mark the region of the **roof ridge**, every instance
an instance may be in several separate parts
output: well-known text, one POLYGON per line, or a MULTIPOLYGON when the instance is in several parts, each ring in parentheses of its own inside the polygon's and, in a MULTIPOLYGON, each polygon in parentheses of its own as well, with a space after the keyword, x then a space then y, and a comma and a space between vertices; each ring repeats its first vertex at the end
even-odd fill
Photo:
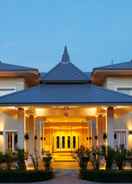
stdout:
POLYGON ((6 63, 2 61, 1 60, 0 65, 5 65, 17 67, 28 69, 35 70, 39 70, 36 68, 34 68, 26 66, 18 65, 16 64, 6 63))
MULTIPOLYGON (((122 62, 111 64, 98 67, 93 68, 93 71, 97 69, 101 69, 114 66, 125 64, 130 63, 132 63, 131 59, 130 61, 122 62)), ((128 66, 128 68, 129 68, 129 67, 128 66)))

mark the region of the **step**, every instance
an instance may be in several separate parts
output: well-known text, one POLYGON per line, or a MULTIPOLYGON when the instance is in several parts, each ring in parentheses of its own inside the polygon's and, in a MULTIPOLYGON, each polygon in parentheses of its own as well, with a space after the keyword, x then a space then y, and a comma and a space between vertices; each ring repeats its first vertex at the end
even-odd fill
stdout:
POLYGON ((53 160, 56 161, 71 161, 69 162, 74 161, 75 161, 74 154, 72 153, 54 153, 53 156, 53 160))

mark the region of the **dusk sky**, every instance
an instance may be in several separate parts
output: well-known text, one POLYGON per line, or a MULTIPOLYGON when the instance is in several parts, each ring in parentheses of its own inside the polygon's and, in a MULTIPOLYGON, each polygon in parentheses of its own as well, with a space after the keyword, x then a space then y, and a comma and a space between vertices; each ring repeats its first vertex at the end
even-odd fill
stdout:
POLYGON ((46 72, 60 61, 64 45, 66 44, 69 50, 71 61, 72 62, 84 71, 89 71, 94 67, 111 64, 112 60, 116 63, 128 61, 132 59, 132 0, 0 0, 0 60, 8 63, 33 67, 39 68, 42 71, 46 72))

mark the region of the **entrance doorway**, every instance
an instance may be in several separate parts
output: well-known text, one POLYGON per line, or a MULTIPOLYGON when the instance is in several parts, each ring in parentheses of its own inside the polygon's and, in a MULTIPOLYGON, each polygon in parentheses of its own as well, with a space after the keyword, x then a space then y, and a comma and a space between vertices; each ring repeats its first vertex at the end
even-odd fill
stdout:
POLYGON ((79 126, 78 124, 71 125, 72 123, 66 126, 65 127, 64 123, 60 125, 59 123, 59 126, 56 122, 55 126, 54 126, 50 124, 48 122, 44 128, 43 136, 44 134, 43 150, 47 152, 54 153, 68 153, 69 151, 69 154, 74 152, 78 150, 81 145, 83 145, 86 147, 88 147, 88 138, 87 140, 88 134, 88 127, 84 124, 83 126, 79 126))
POLYGON ((54 141, 54 150, 52 151, 57 152, 67 152, 72 151, 70 152, 77 150, 79 147, 79 136, 75 135, 68 135, 68 132, 67 135, 57 135, 53 137, 54 141))
POLYGON ((65 128, 65 129, 63 128, 54 130, 53 137, 53 152, 69 152, 76 151, 79 147, 79 131, 75 129, 73 131, 73 129, 69 127, 70 128, 65 128))

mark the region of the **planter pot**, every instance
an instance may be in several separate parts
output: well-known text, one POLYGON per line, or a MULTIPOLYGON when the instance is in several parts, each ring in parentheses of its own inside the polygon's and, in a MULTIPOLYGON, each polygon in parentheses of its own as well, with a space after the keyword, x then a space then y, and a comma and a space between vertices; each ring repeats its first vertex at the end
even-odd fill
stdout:
POLYGON ((89 162, 89 157, 88 157, 82 156, 84 157, 81 157, 79 162, 80 168, 86 169, 87 168, 88 160, 89 162))
POLYGON ((50 168, 52 157, 50 156, 45 156, 47 157, 43 157, 44 164, 45 170, 50 170, 50 168))

